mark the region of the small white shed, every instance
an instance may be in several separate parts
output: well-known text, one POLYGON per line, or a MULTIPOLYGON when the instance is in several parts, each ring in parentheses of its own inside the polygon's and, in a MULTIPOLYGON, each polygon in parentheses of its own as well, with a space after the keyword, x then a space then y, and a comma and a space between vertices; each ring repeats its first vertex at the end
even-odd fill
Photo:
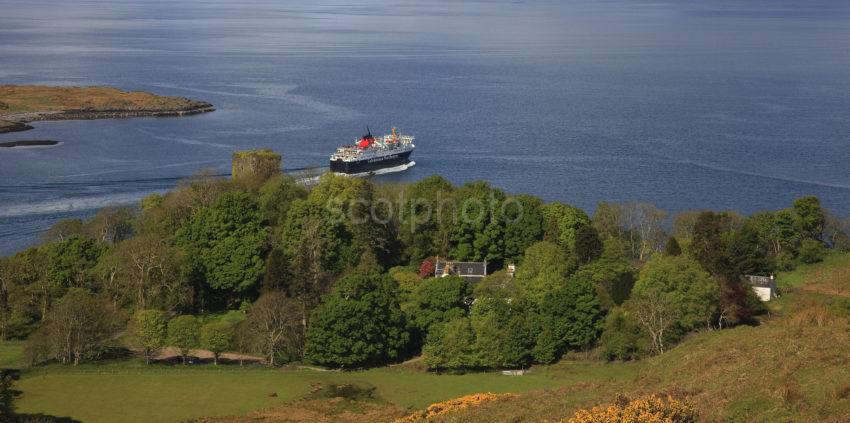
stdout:
POLYGON ((764 276, 750 275, 746 275, 746 277, 756 295, 763 301, 766 302, 778 297, 775 275, 764 276))

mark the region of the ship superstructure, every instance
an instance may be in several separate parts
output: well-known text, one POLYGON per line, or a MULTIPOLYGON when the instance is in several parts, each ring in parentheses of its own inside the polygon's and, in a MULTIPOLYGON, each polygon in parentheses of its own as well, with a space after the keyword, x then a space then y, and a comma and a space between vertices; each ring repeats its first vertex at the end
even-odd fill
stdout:
POLYGON ((336 152, 330 157, 330 171, 350 175, 374 173, 380 171, 388 171, 403 170, 415 164, 410 160, 410 156, 415 147, 413 136, 399 134, 396 128, 392 128, 391 133, 380 137, 374 137, 367 126, 367 133, 353 144, 337 148, 336 152))

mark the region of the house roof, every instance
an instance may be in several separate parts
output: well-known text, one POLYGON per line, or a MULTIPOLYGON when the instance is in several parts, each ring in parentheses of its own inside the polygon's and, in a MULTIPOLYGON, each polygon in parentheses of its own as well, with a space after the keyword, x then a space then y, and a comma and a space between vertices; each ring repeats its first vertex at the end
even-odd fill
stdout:
POLYGON ((446 266, 450 266, 449 269, 450 273, 463 277, 485 277, 487 274, 487 262, 471 262, 449 261, 440 261, 439 259, 435 265, 435 275, 442 275, 446 266))
POLYGON ((745 277, 753 287, 764 287, 766 288, 775 286, 775 279, 769 276, 746 275, 745 277))

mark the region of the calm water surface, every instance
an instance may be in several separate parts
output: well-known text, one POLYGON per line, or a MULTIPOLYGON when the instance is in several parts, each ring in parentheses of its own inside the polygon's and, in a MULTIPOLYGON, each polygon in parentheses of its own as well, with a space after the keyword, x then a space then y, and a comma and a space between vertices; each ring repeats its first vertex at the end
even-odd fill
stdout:
POLYGON ((0 84, 108 85, 212 101, 218 112, 179 119, 138 119, 37 123, 34 131, 0 135, 0 140, 53 139, 64 143, 52 148, 0 149, 0 256, 22 249, 58 219, 91 215, 98 206, 133 202, 148 193, 170 188, 178 178, 207 167, 226 173, 233 150, 268 146, 283 153, 285 168, 324 165, 333 148, 359 134, 367 123, 378 133, 394 125, 417 136, 416 168, 382 180, 409 181, 437 173, 457 183, 483 178, 510 192, 527 192, 592 210, 599 201, 648 201, 671 211, 699 208, 730 209, 746 212, 784 207, 795 197, 815 193, 837 215, 850 215, 850 5, 845 1, 486 1, 248 1, 88 1, 0 0, 0 84))

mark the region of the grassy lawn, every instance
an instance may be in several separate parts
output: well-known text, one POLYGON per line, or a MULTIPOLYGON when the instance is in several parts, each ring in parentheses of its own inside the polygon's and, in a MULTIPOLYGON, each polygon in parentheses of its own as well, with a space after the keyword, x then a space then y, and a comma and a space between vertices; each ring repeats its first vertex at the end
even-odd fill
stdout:
POLYGON ((813 264, 801 264, 791 271, 781 272, 777 274, 777 284, 779 288, 800 286, 809 280, 814 274, 850 267, 850 254, 836 252, 832 252, 826 256, 822 262, 813 264))
POLYGON ((20 368, 24 366, 23 342, 17 341, 2 341, 0 344, 0 368, 20 368))
MULTIPOLYGON (((523 376, 505 376, 495 372, 460 375, 440 375, 421 372, 402 367, 383 368, 353 372, 326 372, 307 370, 288 371, 255 367, 197 365, 188 367, 157 365, 147 367, 135 360, 94 365, 90 364, 76 367, 52 365, 26 371, 17 386, 24 394, 18 402, 19 412, 40 413, 71 417, 87 422, 113 422, 120 417, 121 422, 179 422, 203 416, 239 415, 254 410, 283 406, 286 402, 304 397, 313 384, 358 382, 374 386, 379 397, 403 408, 424 408, 429 404, 476 392, 524 392, 537 389, 567 386, 586 381, 620 380, 634 377, 636 366, 632 364, 609 364, 593 362, 573 362, 538 368, 523 376)), ((5 344, 0 350, 0 363, 20 363, 22 344, 5 344)))

